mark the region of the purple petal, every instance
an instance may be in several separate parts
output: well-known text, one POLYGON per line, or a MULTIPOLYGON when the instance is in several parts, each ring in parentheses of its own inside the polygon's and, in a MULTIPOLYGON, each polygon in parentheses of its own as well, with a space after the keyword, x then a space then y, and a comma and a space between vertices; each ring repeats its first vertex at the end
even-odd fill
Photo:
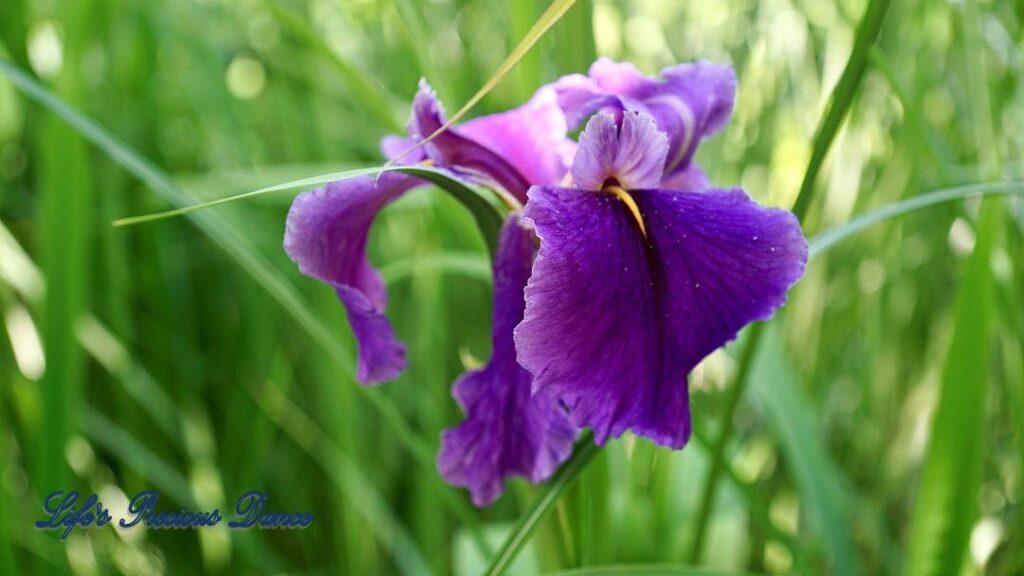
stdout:
POLYGON ((580 144, 571 170, 576 187, 585 190, 600 191, 611 178, 625 189, 656 188, 661 181, 668 144, 665 134, 660 132, 650 116, 634 112, 623 114, 621 125, 617 125, 614 115, 600 114, 593 117, 580 137, 580 144))
POLYGON ((551 87, 542 88, 523 106, 501 113, 480 117, 457 127, 457 132, 499 154, 516 168, 530 185, 558 185, 566 173, 575 151, 575 145, 567 136, 567 123, 564 115, 559 107, 555 91, 551 87))
POLYGON ((628 98, 654 84, 652 80, 644 76, 631 63, 619 63, 602 56, 591 65, 587 76, 576 74, 564 76, 553 84, 558 96, 558 102, 566 116, 570 129, 575 129, 589 116, 601 110, 617 115, 624 110, 622 97, 628 98))
POLYGON ((575 129, 589 116, 606 106, 614 106, 618 104, 618 98, 612 95, 605 94, 603 89, 590 77, 579 74, 571 74, 561 78, 551 85, 557 93, 558 103, 566 117, 567 123, 570 129, 575 129))
POLYGON ((466 414, 465 422, 443 434, 437 468, 448 483, 469 488, 476 506, 489 506, 504 490, 504 478, 513 475, 523 476, 536 484, 547 479, 570 454, 576 434, 563 409, 545 393, 531 395, 531 376, 517 362, 512 330, 523 318, 524 303, 523 290, 530 275, 534 246, 533 235, 520 224, 516 216, 510 216, 502 230, 495 266, 494 291, 493 350, 491 360, 483 369, 467 372, 455 384, 453 394, 466 414))
POLYGON ((646 239, 626 205, 614 196, 570 189, 537 187, 531 191, 525 219, 533 222, 542 244, 527 291, 525 319, 514 332, 520 363, 534 375, 534 389, 551 393, 568 407, 574 424, 593 428, 598 444, 629 430, 668 447, 681 448, 691 435, 687 374, 708 354, 730 340, 749 322, 768 319, 785 301, 787 291, 803 273, 807 250, 798 222, 789 212, 757 206, 742 190, 691 192, 656 190, 630 191, 646 224, 646 239))
POLYGON ((687 168, 701 140, 709 137, 724 127, 731 115, 734 104, 737 84, 734 70, 729 66, 699 62, 694 64, 677 65, 663 70, 664 83, 652 89, 640 98, 650 113, 656 117, 659 126, 670 135, 670 151, 665 174, 687 168))
POLYGON ((618 62, 606 57, 600 57, 592 64, 587 75, 604 91, 612 94, 630 96, 638 93, 649 85, 653 81, 641 73, 631 62, 618 62))
POLYGON ((386 291, 383 281, 366 258, 366 245, 372 220, 381 209, 411 188, 419 184, 418 180, 399 174, 387 173, 380 175, 376 185, 373 176, 361 177, 330 183, 323 188, 301 194, 294 200, 287 218, 284 246, 290 258, 298 264, 301 272, 333 286, 345 308, 358 344, 357 378, 363 384, 376 384, 396 378, 406 366, 404 345, 398 342, 384 313, 386 306, 386 291))
MULTIPOLYGON (((448 129, 426 145, 427 154, 437 165, 455 169, 500 186, 524 203, 526 199, 526 192, 532 184, 556 184, 567 171, 567 161, 572 151, 572 144, 566 138, 565 118, 556 107, 557 102, 554 92, 542 90, 537 97, 523 107, 500 114, 482 117, 464 125, 448 129)), ((413 117, 410 123, 410 134, 419 138, 427 138, 447 121, 443 108, 424 81, 413 103, 413 117)))
POLYGON ((700 191, 705 190, 711 187, 709 179, 703 170, 695 163, 691 162, 687 167, 679 170, 670 175, 664 177, 659 188, 672 190, 687 191, 700 191))
POLYGON ((576 128, 589 115, 602 110, 617 115, 627 110, 650 113, 669 140, 669 150, 665 173, 670 174, 687 168, 700 141, 722 128, 731 114, 735 97, 736 79, 731 67, 703 62, 673 66, 662 71, 662 81, 643 76, 632 65, 619 63, 606 59, 598 59, 591 68, 588 76, 569 75, 552 84, 558 94, 558 100, 568 120, 570 129, 576 128))
POLYGON ((384 157, 391 161, 397 158, 400 164, 407 165, 411 165, 421 162, 426 159, 426 153, 422 147, 416 147, 418 139, 398 136, 393 134, 384 136, 379 143, 380 150, 384 157))

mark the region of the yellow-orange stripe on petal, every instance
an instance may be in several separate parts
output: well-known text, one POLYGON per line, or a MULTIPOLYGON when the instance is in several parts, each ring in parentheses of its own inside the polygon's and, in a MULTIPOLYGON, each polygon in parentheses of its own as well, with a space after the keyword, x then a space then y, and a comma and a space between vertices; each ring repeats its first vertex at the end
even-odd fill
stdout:
POLYGON ((606 186, 603 191, 614 196, 624 203, 630 211, 645 238, 647 237, 645 225, 638 206, 628 191, 621 187, 612 185, 614 186, 606 186))

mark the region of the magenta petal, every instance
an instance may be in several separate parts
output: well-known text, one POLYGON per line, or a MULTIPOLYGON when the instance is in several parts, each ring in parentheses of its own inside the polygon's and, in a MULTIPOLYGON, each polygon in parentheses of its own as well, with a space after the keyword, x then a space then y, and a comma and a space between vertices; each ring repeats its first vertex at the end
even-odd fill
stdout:
POLYGON ((480 117, 457 127, 457 132, 495 152, 504 158, 518 170, 530 185, 557 185, 566 173, 575 151, 575 144, 567 138, 567 123, 564 115, 559 107, 555 90, 543 87, 523 106, 501 113, 480 117))
POLYGON ((504 490, 504 479, 517 474, 537 484, 547 479, 570 454, 576 434, 562 407, 544 393, 531 395, 531 376, 517 362, 512 330, 523 318, 524 303, 523 290, 529 278, 534 250, 533 235, 520 224, 516 216, 511 216, 503 227, 495 264, 494 295, 493 346, 492 358, 484 368, 467 372, 455 383, 453 393, 466 414, 464 423, 444 432, 438 462, 439 471, 448 483, 469 488, 476 506, 489 506, 504 490))
POLYGON ((658 190, 630 191, 646 225, 646 239, 627 206, 615 196, 570 189, 533 188, 525 213, 541 239, 541 247, 526 293, 526 317, 514 333, 520 363, 534 375, 534 389, 549 393, 567 405, 575 425, 592 428, 599 444, 629 429, 664 446, 682 448, 691 431, 687 375, 706 355, 731 340, 749 322, 768 319, 785 301, 787 291, 803 273, 807 247, 796 219, 786 211, 764 208, 751 201, 742 190, 687 192, 658 190))
POLYGON ((361 177, 330 183, 323 188, 301 194, 294 200, 287 219, 284 246, 290 258, 298 264, 301 272, 333 286, 346 309, 358 346, 357 378, 362 384, 376 384, 396 378, 406 366, 404 345, 398 342, 384 313, 386 306, 386 290, 383 282, 366 257, 366 245, 371 221, 382 208, 419 183, 416 179, 393 173, 381 174, 376 184, 373 176, 361 177))
POLYGON ((631 96, 642 90, 653 81, 641 73, 631 62, 618 62, 606 57, 600 57, 592 64, 587 74, 604 92, 620 95, 631 96))
POLYGON ((602 113, 593 117, 582 134, 572 169, 573 180, 577 188, 587 190, 601 190, 609 180, 614 180, 615 184, 627 189, 654 188, 660 184, 668 148, 667 139, 649 115, 633 112, 628 112, 623 115, 621 123, 617 124, 614 116, 602 113))
MULTIPOLYGON (((565 121, 553 92, 542 90, 537 96, 523 107, 499 114, 479 118, 464 125, 453 127, 440 134, 425 146, 428 155, 437 165, 450 168, 500 186, 524 203, 528 187, 534 184, 556 184, 567 171, 567 164, 572 152, 572 144, 566 137, 565 121)), ((409 125, 410 134, 425 139, 445 124, 446 118, 443 108, 424 81, 413 103, 413 117, 409 125)))

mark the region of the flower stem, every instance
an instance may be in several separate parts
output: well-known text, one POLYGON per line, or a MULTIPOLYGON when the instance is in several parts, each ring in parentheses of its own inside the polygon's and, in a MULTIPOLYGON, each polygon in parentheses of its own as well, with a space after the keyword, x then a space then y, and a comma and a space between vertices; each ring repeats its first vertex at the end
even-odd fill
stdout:
POLYGON ((522 517, 512 532, 492 559, 490 564, 485 572, 485 576, 498 576, 507 570, 534 531, 551 511, 564 492, 574 481, 598 452, 599 448, 594 442, 592 431, 586 431, 581 437, 572 456, 548 483, 543 492, 533 505, 527 514, 522 517))

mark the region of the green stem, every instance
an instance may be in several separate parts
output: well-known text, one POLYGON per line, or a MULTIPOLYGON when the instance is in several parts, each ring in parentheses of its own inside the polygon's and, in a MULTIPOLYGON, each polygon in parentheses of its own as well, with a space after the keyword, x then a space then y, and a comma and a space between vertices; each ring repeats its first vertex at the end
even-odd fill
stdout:
POLYGON ((519 522, 493 559, 485 572, 485 576, 498 576, 506 571, 544 518, 548 515, 561 496, 598 452, 599 448, 594 442, 592 431, 586 431, 581 437, 576 446, 573 456, 565 463, 557 474, 549 481, 542 494, 534 503, 530 510, 519 522))
POLYGON ((806 215, 813 196, 814 183, 841 124, 852 104, 864 75, 868 62, 871 49, 877 39, 891 0, 872 0, 868 6, 855 34, 855 44, 842 74, 831 95, 827 109, 814 137, 811 157, 796 200, 791 211, 802 221, 806 215))
MULTIPOLYGON (((800 221, 804 221, 814 194, 816 178, 839 129, 855 98, 866 69, 870 52, 878 36, 891 0, 871 0, 856 31, 854 46, 843 72, 831 96, 827 109, 814 137, 811 157, 792 211, 800 221)), ((725 447, 730 437, 733 417, 746 386, 747 378, 764 332, 762 324, 755 324, 751 330, 735 380, 728 394, 719 434, 712 446, 712 461, 698 513, 695 531, 688 558, 689 562, 696 563, 701 557, 714 500, 722 471, 725 447)))

